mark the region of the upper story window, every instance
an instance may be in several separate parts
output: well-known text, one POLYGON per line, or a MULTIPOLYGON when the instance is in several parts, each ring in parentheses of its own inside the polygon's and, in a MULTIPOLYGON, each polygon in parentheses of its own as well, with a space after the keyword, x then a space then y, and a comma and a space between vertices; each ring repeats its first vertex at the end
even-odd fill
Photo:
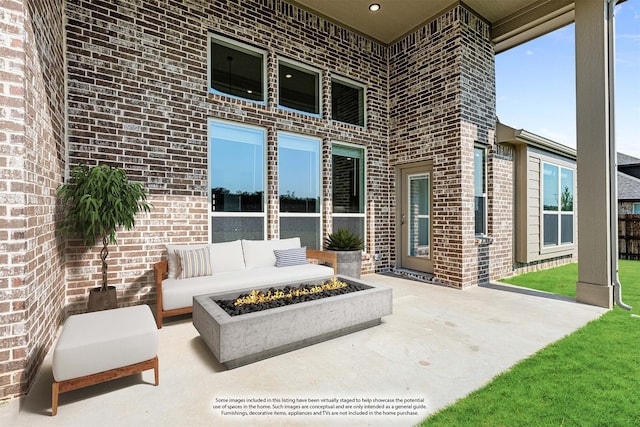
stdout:
POLYGON ((543 246, 547 247, 570 244, 574 243, 574 172, 573 170, 548 163, 543 163, 542 191, 543 207, 543 246))
POLYGON ((474 149, 474 189, 475 211, 475 236, 483 236, 487 234, 487 185, 486 162, 486 148, 477 146, 474 149))
POLYGON ((332 119, 336 121, 352 124, 365 127, 365 90, 364 86, 356 83, 347 79, 335 77, 331 79, 331 107, 332 119))
POLYGON ((321 111, 320 92, 320 72, 310 67, 286 60, 280 58, 278 68, 278 102, 280 107, 303 112, 319 116, 321 111))
POLYGON ((635 214, 640 214, 640 203, 633 203, 632 213, 635 214))
POLYGON ((264 102, 266 98, 265 94, 266 90, 265 79, 266 69, 265 52, 254 47, 216 35, 209 35, 209 87, 212 92, 224 94, 253 101, 264 102))

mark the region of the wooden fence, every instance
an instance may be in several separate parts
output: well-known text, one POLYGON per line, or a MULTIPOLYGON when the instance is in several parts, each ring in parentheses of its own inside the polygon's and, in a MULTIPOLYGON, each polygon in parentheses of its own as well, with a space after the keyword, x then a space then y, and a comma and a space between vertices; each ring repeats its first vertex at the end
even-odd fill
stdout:
POLYGON ((640 214, 620 214, 618 220, 618 239, 619 259, 640 259, 640 214))

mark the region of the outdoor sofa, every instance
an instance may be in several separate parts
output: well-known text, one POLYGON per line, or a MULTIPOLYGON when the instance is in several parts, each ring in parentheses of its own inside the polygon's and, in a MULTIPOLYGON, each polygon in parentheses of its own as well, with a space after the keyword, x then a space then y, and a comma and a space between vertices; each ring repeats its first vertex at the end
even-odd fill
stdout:
POLYGON ((240 292, 282 283, 297 281, 301 282, 327 278, 336 274, 336 253, 309 249, 301 246, 300 237, 276 240, 239 240, 221 243, 184 245, 167 245, 167 259, 154 264, 155 283, 157 288, 157 308, 156 323, 160 330, 164 318, 188 313, 192 313, 193 297, 204 294, 236 290, 240 292), (330 267, 318 263, 330 263, 330 267), (307 260, 317 260, 311 263, 307 260))

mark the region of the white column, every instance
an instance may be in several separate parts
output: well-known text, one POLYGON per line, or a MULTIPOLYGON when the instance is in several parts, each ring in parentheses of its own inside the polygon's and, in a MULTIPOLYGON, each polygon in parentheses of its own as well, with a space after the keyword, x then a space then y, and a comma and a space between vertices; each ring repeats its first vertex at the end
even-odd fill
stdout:
POLYGON ((611 308, 613 304, 611 247, 611 239, 618 236, 611 236, 610 229, 611 214, 610 203, 610 162, 609 147, 612 142, 610 135, 610 97, 608 59, 608 39, 607 0, 575 0, 575 11, 577 149, 578 241, 579 274, 576 289, 578 302, 611 308))

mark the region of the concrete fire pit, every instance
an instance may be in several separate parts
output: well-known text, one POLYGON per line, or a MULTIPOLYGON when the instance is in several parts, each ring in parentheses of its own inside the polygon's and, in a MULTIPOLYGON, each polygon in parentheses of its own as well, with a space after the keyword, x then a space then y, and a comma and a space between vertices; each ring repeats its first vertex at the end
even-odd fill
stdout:
MULTIPOLYGON (((360 280, 338 276, 338 279, 348 283, 359 283, 367 288, 359 291, 237 316, 229 316, 214 300, 234 299, 250 290, 203 295, 194 297, 193 310, 193 324, 220 363, 230 369, 357 331, 380 324, 381 317, 392 314, 392 289, 383 285, 366 283, 360 280)), ((301 285, 299 283, 282 283, 271 287, 278 288, 301 285)), ((264 292, 269 288, 258 288, 264 292)))

